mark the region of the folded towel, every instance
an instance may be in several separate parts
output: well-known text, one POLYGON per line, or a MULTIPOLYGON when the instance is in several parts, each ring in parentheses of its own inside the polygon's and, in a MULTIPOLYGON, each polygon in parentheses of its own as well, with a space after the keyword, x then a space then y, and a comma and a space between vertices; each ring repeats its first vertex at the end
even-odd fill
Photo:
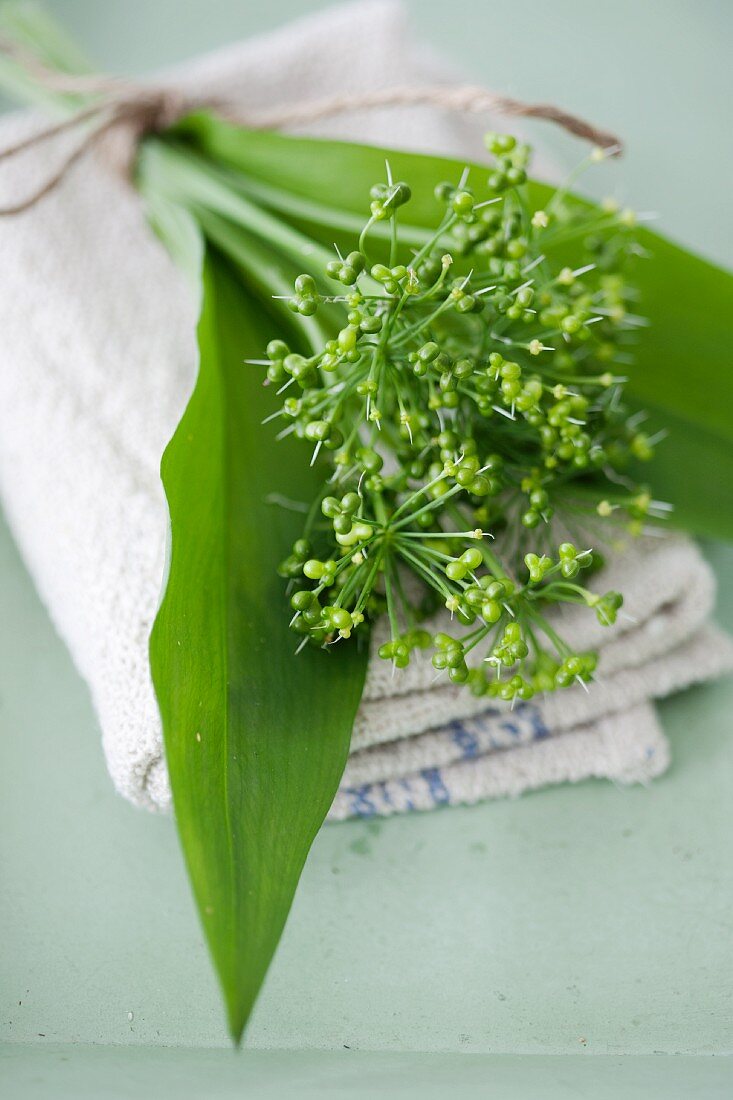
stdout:
MULTIPOLYGON (((624 611, 612 627, 603 627, 587 608, 576 605, 559 606, 547 616, 569 645, 580 650, 596 648, 601 656, 595 681, 586 689, 579 685, 516 706, 472 696, 466 688, 452 685, 425 660, 392 677, 390 663, 373 658, 342 785, 331 812, 331 817, 385 815, 409 809, 428 809, 441 804, 469 804, 484 798, 511 795, 557 782, 604 776, 622 783, 643 782, 661 773, 669 762, 669 750, 651 700, 733 669, 733 641, 708 622, 714 598, 714 579, 710 569, 690 540, 678 538, 647 539, 618 553, 589 586, 598 591, 621 589, 625 594, 624 611)), ((445 613, 429 624, 431 629, 451 629, 445 613)), ((478 649, 470 655, 468 664, 482 661, 478 649)), ((385 639, 377 633, 375 648, 385 639)))
MULTIPOLYGON (((126 799, 152 810, 170 805, 159 717, 150 678, 147 647, 163 577, 167 513, 158 471, 160 458, 195 380, 195 301, 190 289, 150 231, 134 192, 102 169, 86 163, 30 214, 3 222, 0 285, 0 491, 16 539, 54 622, 92 692, 112 780, 126 799)), ((433 680, 426 664, 392 680, 383 661, 372 667, 345 781, 332 812, 337 817, 472 800, 593 774, 627 780, 644 779, 663 768, 667 749, 647 700, 715 670, 701 652, 712 587, 706 566, 689 544, 673 541, 641 554, 618 588, 639 590, 638 627, 612 634, 600 670, 606 677, 586 697, 577 690, 507 712, 433 680), (646 600, 658 583, 657 603, 646 600)), ((225 94, 255 108, 320 95, 335 85, 357 92, 400 82, 427 82, 446 75, 440 64, 409 42, 400 9, 390 3, 372 2, 338 7, 264 38, 238 45, 174 71, 170 77, 201 94, 225 94), (358 54, 340 49, 343 41, 359 41, 358 54)), ((309 128, 320 134, 473 155, 490 120, 471 121, 417 108, 350 115, 309 128)), ((47 152, 34 149, 19 163, 7 162, 0 180, 0 202, 24 194, 47 170, 47 152)), ((2 121, 2 143, 34 129, 38 121, 26 114, 2 121)), ((580 621, 568 627, 569 639, 595 645, 591 627, 580 621)), ((722 639, 713 649, 721 668, 732 656, 722 639)))

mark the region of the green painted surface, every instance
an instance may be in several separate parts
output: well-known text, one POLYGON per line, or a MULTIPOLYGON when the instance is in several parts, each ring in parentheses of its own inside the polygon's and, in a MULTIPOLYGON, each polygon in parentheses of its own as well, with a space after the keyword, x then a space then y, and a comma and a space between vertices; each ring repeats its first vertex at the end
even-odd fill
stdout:
MULTIPOLYGON (((729 788, 733 765, 731 680, 688 692, 662 706, 675 757, 670 773, 651 787, 620 790, 604 781, 548 790, 515 801, 327 827, 316 840, 289 923, 247 1037, 250 1047, 518 1053, 722 1053, 730 1047, 730 960, 733 866, 728 853, 733 817, 729 788)), ((133 810, 114 794, 106 774, 96 725, 87 696, 3 529, 0 545, 0 605, 6 610, 0 639, 2 914, 2 1039, 21 1041, 219 1046, 227 1043, 222 1010, 186 883, 172 821, 133 810)), ((717 551, 721 576, 733 577, 733 550, 717 551)))
MULTIPOLYGON (((98 729, 86 694, 2 526, 0 533, 0 922, 0 1038, 12 1044, 0 1068, 0 1095, 11 1097, 165 1095, 242 1095, 375 1094, 437 1096, 458 1085, 464 1096, 627 1096, 730 1095, 730 1062, 720 1057, 662 1059, 653 1054, 720 1055, 731 1047, 731 929, 733 870, 730 860, 733 682, 690 691, 662 705, 662 718, 673 747, 673 769, 648 790, 589 783, 469 809, 328 827, 317 840, 286 932, 249 1032, 249 1052, 193 1049, 226 1045, 222 1010, 191 901, 171 821, 134 811, 114 794, 104 768, 98 729)), ((732 20, 729 4, 619 0, 610 9, 564 0, 548 5, 522 0, 510 6, 465 0, 466 18, 445 20, 443 4, 410 4, 420 30, 477 76, 507 91, 556 99, 628 134, 630 153, 623 172, 631 202, 664 210, 666 229, 721 260, 731 260, 731 222, 720 214, 725 196, 723 154, 714 144, 726 80, 725 39, 732 20)), ((139 70, 321 6, 289 0, 271 8, 234 3, 59 0, 54 6, 106 66, 139 70)), ((733 629, 733 549, 708 547, 721 582, 720 619, 733 629)))
POLYGON ((323 1096, 370 1100, 376 1097, 442 1100, 450 1094, 486 1100, 575 1100, 586 1097, 595 1100, 647 1100, 657 1094, 667 1100, 685 1100, 693 1096, 713 1100, 728 1100, 733 1086, 733 1061, 725 1058, 593 1057, 537 1057, 440 1054, 366 1054, 355 1052, 250 1052, 244 1055, 208 1050, 50 1046, 39 1053, 19 1044, 0 1049, 0 1073, 10 1096, 31 1100, 67 1100, 122 1100, 132 1093, 138 1097, 159 1096, 163 1080, 177 1100, 199 1100, 203 1097, 224 1100, 252 1096, 260 1100, 320 1100, 323 1096))

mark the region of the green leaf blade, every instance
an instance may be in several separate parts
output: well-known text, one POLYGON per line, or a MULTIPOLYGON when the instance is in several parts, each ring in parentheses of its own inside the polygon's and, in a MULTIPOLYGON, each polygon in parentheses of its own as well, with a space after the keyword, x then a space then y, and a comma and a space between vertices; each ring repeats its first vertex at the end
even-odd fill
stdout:
POLYGON ((639 233, 640 244, 649 252, 649 258, 635 267, 634 280, 639 287, 641 310, 650 322, 635 349, 635 362, 630 377, 629 390, 640 402, 658 406, 663 415, 667 412, 733 444, 733 277, 730 273, 657 234, 644 230, 639 233))
POLYGON ((265 502, 268 494, 280 492, 309 501, 317 479, 298 444, 274 443, 272 429, 260 423, 271 407, 257 371, 242 364, 243 355, 258 352, 272 329, 223 258, 210 251, 205 260, 203 305, 199 329, 200 371, 195 392, 163 460, 163 477, 171 514, 172 550, 166 593, 151 636, 151 665, 163 722, 167 761, 182 844, 205 931, 223 987, 232 1037, 240 1038, 281 933, 308 850, 330 806, 342 774, 366 669, 366 653, 353 646, 334 647, 329 654, 308 650, 294 657, 295 639, 288 627, 283 586, 274 569, 297 533, 298 518, 265 502))

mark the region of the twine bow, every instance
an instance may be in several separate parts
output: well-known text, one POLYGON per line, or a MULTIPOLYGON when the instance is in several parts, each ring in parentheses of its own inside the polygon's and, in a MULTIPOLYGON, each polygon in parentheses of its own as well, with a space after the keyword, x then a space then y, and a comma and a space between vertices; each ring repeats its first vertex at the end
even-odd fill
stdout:
POLYGON ((63 94, 92 97, 92 102, 67 118, 0 150, 0 161, 11 159, 64 133, 91 125, 80 141, 35 191, 13 204, 0 208, 0 216, 17 215, 31 208, 59 186, 76 163, 102 145, 107 158, 119 173, 130 178, 139 142, 148 134, 164 132, 193 111, 209 110, 230 123, 254 130, 277 130, 313 122, 350 112, 400 106, 429 106, 462 113, 487 113, 493 111, 508 116, 544 119, 616 156, 624 149, 619 137, 548 103, 530 104, 474 86, 398 86, 360 93, 336 95, 303 103, 294 103, 258 112, 249 112, 221 97, 192 97, 172 88, 147 85, 105 75, 79 76, 49 69, 37 56, 10 39, 0 38, 0 52, 16 63, 44 89, 63 94))

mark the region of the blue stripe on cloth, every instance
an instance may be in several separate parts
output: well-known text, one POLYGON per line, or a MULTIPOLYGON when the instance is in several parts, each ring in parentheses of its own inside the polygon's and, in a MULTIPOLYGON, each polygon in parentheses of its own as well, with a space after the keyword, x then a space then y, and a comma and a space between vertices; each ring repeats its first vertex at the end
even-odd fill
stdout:
MULTIPOLYGON (((402 777, 393 781, 388 780, 373 784, 368 783, 344 789, 343 793, 348 800, 350 816, 370 818, 386 812, 390 809, 415 810, 413 801, 414 787, 410 777, 402 777), (392 795, 398 796, 396 803, 392 795)), ((485 754, 486 730, 481 727, 487 717, 494 717, 501 712, 493 710, 485 712, 472 721, 465 724, 457 719, 448 724, 446 733, 460 751, 462 760, 477 760, 485 754), (472 724, 476 732, 471 729, 472 724)), ((550 731, 545 724, 541 712, 537 707, 522 703, 514 711, 511 718, 497 723, 499 729, 518 741, 530 739, 536 741, 550 736, 550 731)), ((419 775, 427 786, 428 795, 434 806, 446 805, 452 801, 440 767, 430 767, 420 770, 419 775)), ((495 743, 490 738, 492 749, 495 743)))
POLYGON ((349 800, 350 804, 350 811, 352 815, 362 817, 369 817, 376 816, 378 809, 371 800, 371 796, 373 788, 371 784, 365 784, 354 788, 346 788, 343 792, 349 800))
POLYGON ((406 804, 406 808, 408 811, 412 811, 416 808, 411 798, 412 790, 412 786, 408 778, 402 778, 400 781, 400 785, 406 794, 407 795, 406 804))
POLYGON ((427 783, 429 793, 435 805, 442 805, 450 802, 450 795, 444 783, 440 769, 436 767, 432 768, 423 769, 420 774, 427 783))
POLYGON ((454 743, 461 751, 462 757, 464 760, 476 758, 479 754, 479 743, 478 738, 459 721, 452 721, 448 727, 452 739, 454 743))
POLYGON ((550 731, 546 725, 539 709, 526 703, 522 703, 515 709, 515 719, 501 722, 499 728, 514 737, 519 738, 528 724, 531 731, 531 740, 539 740, 550 736, 550 731))
POLYGON ((389 791, 388 781, 382 781, 377 785, 382 797, 384 804, 389 807, 393 807, 393 803, 389 791))
POLYGON ((534 740, 540 740, 550 736, 550 731, 544 721, 541 711, 536 707, 523 704, 522 709, 529 717, 532 728, 534 740))

